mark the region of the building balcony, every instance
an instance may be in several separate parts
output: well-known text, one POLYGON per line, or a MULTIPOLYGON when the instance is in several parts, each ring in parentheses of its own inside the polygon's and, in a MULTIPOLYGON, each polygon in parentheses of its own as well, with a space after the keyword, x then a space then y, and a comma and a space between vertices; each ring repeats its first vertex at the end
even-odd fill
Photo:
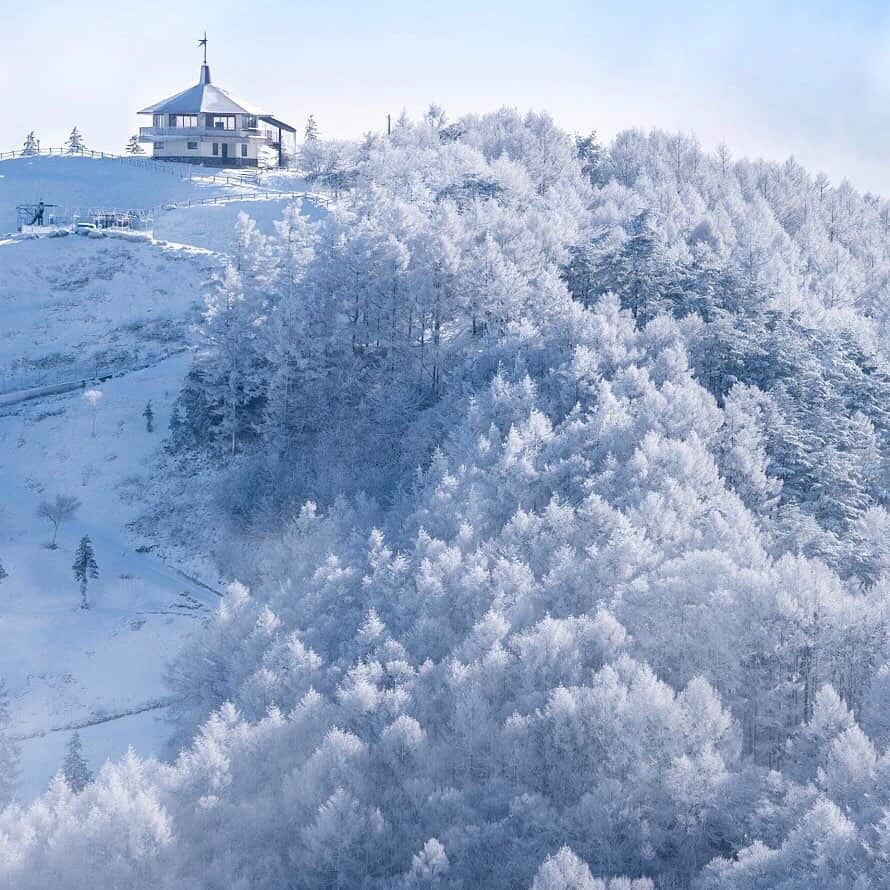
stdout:
POLYGON ((249 140, 266 142, 272 144, 274 137, 270 131, 251 128, 227 129, 198 127, 192 128, 180 127, 176 128, 164 127, 139 127, 139 140, 147 142, 168 139, 194 139, 203 138, 249 140))

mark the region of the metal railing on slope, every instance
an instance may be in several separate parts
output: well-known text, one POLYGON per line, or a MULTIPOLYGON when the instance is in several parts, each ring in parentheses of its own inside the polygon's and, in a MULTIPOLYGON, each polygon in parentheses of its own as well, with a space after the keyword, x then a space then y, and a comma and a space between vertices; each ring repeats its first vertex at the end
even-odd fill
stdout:
POLYGON ((278 200, 308 200, 320 204, 325 205, 330 203, 330 199, 322 195, 316 193, 276 190, 271 188, 267 190, 236 193, 229 193, 201 198, 188 199, 184 201, 167 203, 158 209, 164 210, 218 204, 235 203, 245 201, 278 200))

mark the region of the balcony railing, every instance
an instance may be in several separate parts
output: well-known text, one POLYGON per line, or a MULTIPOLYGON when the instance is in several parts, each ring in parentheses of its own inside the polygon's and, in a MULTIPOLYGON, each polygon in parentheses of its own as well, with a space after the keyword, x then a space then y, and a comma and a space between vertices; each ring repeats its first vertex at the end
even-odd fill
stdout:
POLYGON ((205 137, 227 137, 235 139, 261 139, 269 142, 273 141, 272 131, 262 130, 255 128, 223 129, 219 128, 187 127, 178 128, 162 127, 140 127, 139 132, 140 141, 155 141, 161 139, 205 137))

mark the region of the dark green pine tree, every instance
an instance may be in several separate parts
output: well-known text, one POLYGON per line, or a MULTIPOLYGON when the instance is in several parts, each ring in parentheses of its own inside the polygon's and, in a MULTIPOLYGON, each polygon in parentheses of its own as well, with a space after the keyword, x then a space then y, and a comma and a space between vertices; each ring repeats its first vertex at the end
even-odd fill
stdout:
POLYGON ((99 575, 93 547, 89 536, 84 536, 81 540, 77 550, 75 560, 72 566, 75 578, 79 583, 82 600, 81 608, 85 609, 89 608, 87 597, 88 578, 97 579, 99 575))

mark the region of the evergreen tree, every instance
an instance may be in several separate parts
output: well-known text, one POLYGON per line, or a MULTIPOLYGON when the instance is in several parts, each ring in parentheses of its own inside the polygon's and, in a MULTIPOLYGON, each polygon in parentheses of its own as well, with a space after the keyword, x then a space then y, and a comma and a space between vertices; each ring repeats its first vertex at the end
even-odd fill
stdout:
POLYGON ((131 155, 144 155, 145 152, 139 141, 138 135, 134 134, 129 140, 125 148, 126 152, 131 155))
POLYGON ((82 752, 82 745, 79 732, 74 731, 68 741, 63 767, 63 773, 68 784, 72 791, 79 793, 92 781, 93 777, 82 752))
POLYGON ((581 162, 582 172, 592 185, 598 186, 604 184, 606 180, 603 168, 603 151, 595 130, 588 135, 583 137, 577 136, 575 141, 577 153, 581 162))
POLYGON ((39 154, 39 141, 36 137, 34 131, 30 131, 26 137, 23 147, 22 154, 26 156, 33 156, 39 154))
POLYGON ((85 152, 85 145, 81 135, 76 125, 72 130, 66 144, 66 152, 69 154, 77 154, 85 152))
POLYGON ((153 431, 153 426, 154 414, 150 399, 146 405, 144 410, 142 413, 146 423, 146 431, 150 433, 153 431))
POLYGON ((77 549, 74 563, 72 564, 75 580, 79 582, 80 590, 82 599, 81 608, 88 609, 87 592, 88 578, 96 579, 99 575, 93 547, 89 536, 83 536, 77 549))
POLYGON ((654 884, 727 890, 890 887, 890 737, 887 597, 890 565, 890 382, 881 346, 890 327, 890 204, 817 185, 794 165, 700 158, 694 143, 665 134, 623 133, 603 159, 605 187, 596 190, 575 143, 538 116, 506 112, 458 121, 459 145, 403 118, 391 139, 365 145, 350 206, 333 207, 313 236, 291 217, 270 249, 255 225, 239 220, 230 274, 209 301, 204 343, 172 417, 173 440, 199 447, 250 434, 251 451, 222 476, 217 503, 245 525, 260 502, 264 534, 226 533, 218 552, 263 581, 253 597, 238 584, 170 671, 180 741, 196 738, 171 771, 128 755, 77 796, 60 776, 37 807, 0 816, 0 885, 21 888, 187 884, 220 884, 323 887, 533 887, 549 890, 641 890, 654 884))
POLYGON ((324 152, 319 137, 319 131, 314 116, 310 115, 307 120, 304 132, 304 140, 299 152, 300 164, 307 178, 312 181, 320 176, 324 168, 324 152))
POLYGON ((9 696, 7 687, 4 680, 0 679, 0 810, 13 800, 18 785, 20 774, 20 746, 13 738, 11 734, 11 717, 9 709, 9 696))
POLYGON ((252 252, 242 254, 240 238, 236 245, 236 255, 245 262, 245 277, 231 263, 222 273, 206 299, 205 321, 202 331, 208 347, 208 368, 196 367, 180 400, 186 411, 201 411, 203 415, 189 416, 188 428, 194 430, 203 428, 202 436, 211 441, 218 435, 227 443, 227 449, 233 457, 239 443, 253 438, 262 423, 265 410, 265 388, 264 311, 262 293, 256 288, 245 288, 244 278, 252 278, 255 271, 252 252))
POLYGON ((0 582, 8 576, 8 574, 4 567, 1 558, 0 560, 0 582))

